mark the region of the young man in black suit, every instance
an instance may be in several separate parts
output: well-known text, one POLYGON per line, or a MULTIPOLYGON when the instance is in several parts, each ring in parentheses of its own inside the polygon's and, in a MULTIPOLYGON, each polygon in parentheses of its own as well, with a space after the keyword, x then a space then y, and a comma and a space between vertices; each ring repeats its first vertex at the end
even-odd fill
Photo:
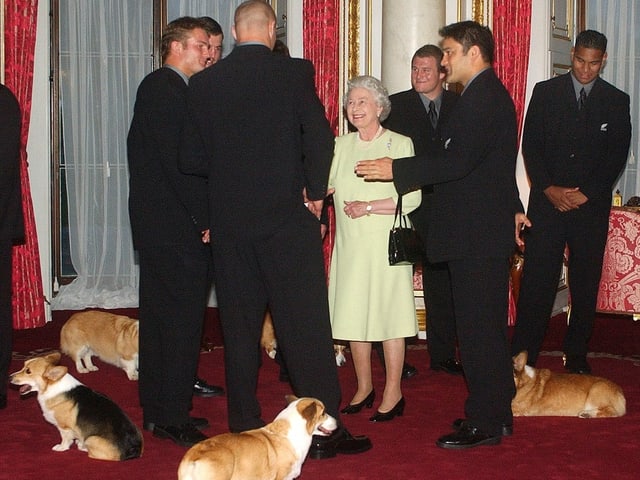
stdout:
MULTIPOLYGON (((443 88, 445 73, 441 66, 443 52, 435 45, 424 45, 415 52, 411 64, 411 89, 390 96, 392 106, 390 115, 384 123, 385 127, 412 138, 416 155, 437 151, 441 145, 440 135, 441 127, 447 120, 459 96, 443 88)), ((456 347, 455 320, 449 272, 446 263, 432 263, 425 256, 422 265, 422 273, 425 305, 427 314, 426 333, 431 369, 442 371, 455 375, 463 375, 462 366, 456 358, 456 347)), ((427 185, 422 188, 422 202, 419 208, 410 214, 410 218, 422 238, 427 239, 429 224, 429 213, 432 203, 433 185, 427 185)))
MULTIPOLYGON (((211 226, 211 244, 214 256, 216 289, 224 337, 229 427, 233 432, 264 426, 256 391, 261 357, 259 342, 265 309, 269 307, 293 388, 296 395, 316 397, 324 402, 329 414, 338 418, 340 390, 333 351, 321 241, 319 217, 326 192, 334 140, 321 103, 315 91, 313 66, 310 62, 273 53, 276 36, 276 19, 272 8, 265 2, 254 0, 242 3, 236 10, 233 31, 237 46, 226 58, 190 79, 189 107, 203 142, 204 153, 201 157, 186 155, 181 162, 182 171, 208 176, 211 226)), ((372 447, 367 437, 354 437, 342 426, 331 437, 314 437, 309 456, 322 459, 340 453, 358 453, 372 447)))
POLYGON ((12 304, 12 251, 14 243, 23 241, 24 235, 24 227, 20 178, 21 113, 18 101, 10 90, 0 83, 0 409, 6 407, 7 399, 8 371, 11 360, 12 350, 13 317, 12 304))
POLYGON ((393 180, 400 195, 427 185, 434 185, 432 216, 426 241, 427 254, 432 262, 446 261, 450 271, 460 353, 469 392, 465 405, 466 419, 457 419, 453 424, 454 432, 440 437, 436 443, 440 448, 457 449, 500 444, 502 435, 512 433, 511 400, 515 392, 507 332, 509 259, 514 247, 514 219, 522 210, 515 179, 517 148, 517 125, 514 105, 508 93, 492 69, 494 42, 491 30, 475 22, 466 21, 446 26, 440 30, 444 55, 442 63, 448 83, 461 83, 464 89, 449 117, 454 120, 442 125, 443 144, 439 151, 408 158, 392 160, 388 158, 359 162, 355 172, 366 180, 393 180))
POLYGON ((143 427, 158 437, 169 438, 180 445, 189 446, 206 438, 199 430, 208 426, 207 419, 189 417, 193 394, 210 396, 223 394, 222 388, 209 385, 196 376, 202 328, 208 295, 211 285, 211 254, 207 243, 209 239, 206 183, 205 179, 183 174, 178 169, 178 153, 184 125, 188 121, 186 99, 189 77, 204 68, 209 58, 208 37, 201 20, 189 17, 183 17, 170 22, 162 38, 163 67, 149 74, 139 86, 132 120, 127 141, 130 179, 129 208, 133 239, 140 265, 139 306, 139 394, 144 416, 143 427))
POLYGON ((592 371, 586 359, 589 338, 592 332, 604 251, 607 237, 612 188, 627 159, 631 135, 630 97, 599 77, 606 58, 607 38, 599 32, 588 30, 580 33, 571 52, 571 72, 539 83, 534 88, 525 121, 522 150, 531 186, 527 216, 533 225, 525 234, 526 249, 512 347, 512 355, 527 349, 529 365, 535 365, 552 310, 566 244, 569 251, 568 271, 571 305, 568 329, 564 339, 565 368, 571 372, 588 374, 592 371))

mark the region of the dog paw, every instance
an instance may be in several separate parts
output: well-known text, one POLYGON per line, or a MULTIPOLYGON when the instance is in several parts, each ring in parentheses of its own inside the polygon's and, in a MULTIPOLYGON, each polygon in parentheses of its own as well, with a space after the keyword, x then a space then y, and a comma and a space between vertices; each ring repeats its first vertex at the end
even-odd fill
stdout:
POLYGON ((127 372, 127 376, 129 380, 133 381, 137 381, 139 377, 139 375, 137 371, 135 372, 127 372))
POLYGON ((54 451, 59 451, 57 452, 65 451, 69 449, 69 445, 67 444, 60 443, 53 446, 52 449, 54 451))
POLYGON ((267 354, 271 359, 275 359, 277 353, 276 350, 267 350, 267 354))

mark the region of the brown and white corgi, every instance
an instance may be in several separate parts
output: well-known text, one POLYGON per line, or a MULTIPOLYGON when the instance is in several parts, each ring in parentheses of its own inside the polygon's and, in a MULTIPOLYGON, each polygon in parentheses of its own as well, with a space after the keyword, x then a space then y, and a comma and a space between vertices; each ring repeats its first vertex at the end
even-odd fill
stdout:
POLYGON ((92 362, 92 356, 95 355, 105 362, 123 369, 130 380, 138 380, 138 331, 139 321, 128 317, 107 312, 90 310, 77 313, 71 316, 63 326, 60 333, 60 349, 74 360, 78 373, 85 373, 99 370, 92 362))
POLYGON ((336 419, 325 413, 324 403, 314 398, 299 398, 288 396, 289 405, 279 413, 273 422, 261 428, 240 433, 228 433, 215 436, 195 445, 184 455, 178 470, 178 480, 240 480, 251 479, 290 480, 298 477, 311 444, 313 434, 330 435, 337 427, 336 419))
POLYGON ((555 373, 547 369, 537 369, 527 365, 527 352, 522 352, 513 358, 514 362, 514 379, 516 387, 516 394, 512 401, 512 411, 514 416, 576 416, 582 418, 614 417, 623 416, 626 412, 626 402, 622 389, 614 383, 604 378, 589 375, 562 373, 555 373))
POLYGON ((57 427, 61 436, 61 442, 53 447, 53 451, 67 451, 75 441, 79 450, 88 452, 90 458, 115 461, 137 458, 141 456, 143 449, 143 438, 141 432, 115 403, 105 396, 85 386, 67 372, 67 367, 58 365, 61 355, 57 352, 45 356, 32 358, 26 361, 22 370, 11 374, 11 384, 21 386, 20 391, 22 395, 35 391, 45 419, 57 427))

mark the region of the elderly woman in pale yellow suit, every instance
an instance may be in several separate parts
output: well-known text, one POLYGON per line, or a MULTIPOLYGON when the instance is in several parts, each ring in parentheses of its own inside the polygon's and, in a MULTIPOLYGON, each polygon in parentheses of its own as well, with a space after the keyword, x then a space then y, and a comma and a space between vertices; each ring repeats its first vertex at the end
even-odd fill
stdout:
MULTIPOLYGON (((379 80, 369 76, 361 76, 350 80, 344 99, 344 107, 349 121, 358 131, 336 138, 334 157, 328 185, 335 190, 334 199, 336 209, 336 236, 329 277, 329 298, 333 338, 349 341, 358 383, 358 387, 350 403, 341 411, 346 414, 357 413, 365 406, 371 408, 375 399, 371 365, 371 342, 382 341, 386 362, 386 379, 382 400, 370 421, 386 421, 403 414, 405 403, 401 390, 401 378, 405 349, 405 338, 416 335, 417 329, 413 292, 412 266, 389 266, 387 252, 388 234, 392 226, 398 196, 392 182, 366 182, 354 174, 354 167, 358 160, 383 157, 400 158, 414 155, 412 139, 381 127, 381 123, 388 115, 391 107, 387 92, 379 80)), ((421 194, 419 190, 403 196, 403 215, 419 207, 421 194)))

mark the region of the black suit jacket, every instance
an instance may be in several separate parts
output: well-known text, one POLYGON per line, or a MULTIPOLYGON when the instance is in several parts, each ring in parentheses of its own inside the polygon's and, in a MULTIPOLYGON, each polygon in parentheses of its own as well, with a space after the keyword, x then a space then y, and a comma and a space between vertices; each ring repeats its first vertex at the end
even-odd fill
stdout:
MULTIPOLYGON (((447 121, 458 98, 457 94, 446 90, 442 91, 442 100, 436 130, 432 125, 420 94, 413 89, 390 95, 391 111, 384 123, 384 127, 409 137, 412 139, 416 155, 437 153, 441 148, 442 142, 440 133, 442 125, 447 121)), ((421 205, 409 215, 414 225, 423 239, 427 239, 429 219, 429 212, 432 202, 431 196, 433 189, 432 184, 421 187, 423 192, 421 205)), ((429 168, 428 162, 423 168, 429 168)))
POLYGON ((595 81, 582 114, 578 113, 576 97, 570 73, 538 83, 535 87, 527 112, 523 136, 523 154, 527 171, 531 182, 531 188, 528 211, 535 216, 532 221, 536 220, 539 213, 549 214, 555 209, 544 194, 544 189, 551 185, 579 188, 589 198, 588 207, 608 213, 611 203, 611 189, 626 162, 631 135, 629 96, 600 78, 595 81))
POLYGON ((314 86, 314 71, 311 62, 275 54, 264 45, 239 45, 222 61, 191 77, 189 91, 189 107, 202 139, 205 151, 203 155, 191 152, 181 159, 181 168, 186 172, 208 175, 213 237, 217 226, 223 225, 225 231, 234 235, 268 234, 294 217, 293 212, 304 208, 302 193, 305 187, 310 200, 324 199, 333 151, 334 138, 314 86))
POLYGON ((14 241, 21 240, 24 235, 24 229, 20 177, 20 154, 21 114, 19 104, 12 92, 0 83, 0 213, 0 239, 14 241))
POLYGON ((517 127, 515 110, 511 97, 490 67, 479 74, 467 87, 450 113, 449 120, 441 126, 443 143, 439 152, 395 160, 393 164, 394 183, 400 194, 431 184, 434 188, 431 222, 427 238, 427 255, 432 262, 478 257, 508 257, 514 249, 514 214, 522 210, 515 179, 517 148, 517 127))
POLYGON ((167 244, 202 245, 200 233, 208 228, 208 217, 206 179, 184 174, 178 168, 178 153, 185 124, 188 118, 186 100, 187 85, 177 73, 168 67, 163 67, 149 74, 141 83, 138 89, 133 117, 127 140, 127 149, 130 178, 129 209, 134 245, 137 249, 167 244))

